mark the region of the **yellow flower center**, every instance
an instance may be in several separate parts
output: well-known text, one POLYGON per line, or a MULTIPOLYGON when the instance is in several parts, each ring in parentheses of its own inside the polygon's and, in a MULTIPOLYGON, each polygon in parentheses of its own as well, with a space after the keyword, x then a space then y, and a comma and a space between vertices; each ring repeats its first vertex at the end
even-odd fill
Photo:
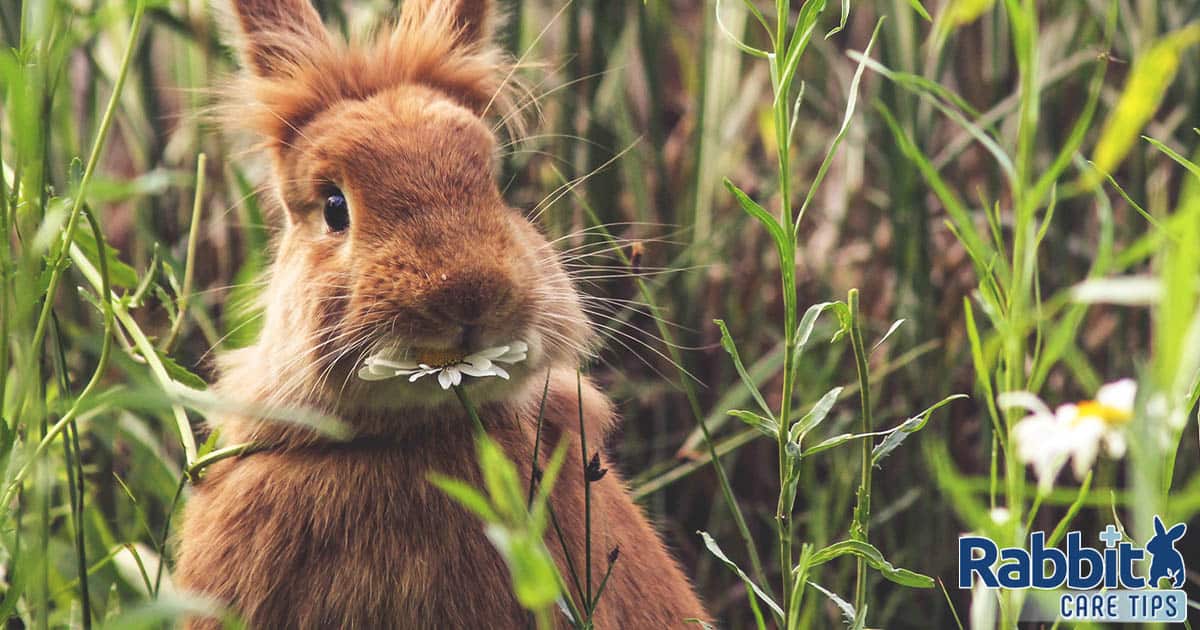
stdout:
POLYGON ((434 368, 443 368, 460 362, 464 357, 463 353, 450 350, 417 349, 414 353, 418 362, 428 365, 434 368))
POLYGON ((1127 410, 1103 404, 1092 400, 1080 402, 1078 405, 1078 416, 1083 417, 1087 416, 1101 418, 1106 424, 1117 425, 1122 425, 1128 422, 1132 419, 1132 414, 1127 410))

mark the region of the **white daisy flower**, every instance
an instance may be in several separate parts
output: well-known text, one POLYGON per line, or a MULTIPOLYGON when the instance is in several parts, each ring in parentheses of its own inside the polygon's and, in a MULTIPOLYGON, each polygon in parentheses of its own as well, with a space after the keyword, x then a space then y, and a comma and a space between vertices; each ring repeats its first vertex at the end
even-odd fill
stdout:
POLYGON ((511 364, 526 360, 529 345, 522 341, 515 341, 509 344, 485 349, 465 356, 446 352, 412 352, 416 358, 408 358, 408 353, 395 348, 386 349, 367 358, 358 372, 359 378, 370 381, 384 380, 404 376, 408 377, 410 383, 423 377, 436 375, 439 385, 444 389, 461 384, 464 375, 479 378, 495 376, 508 380, 509 374, 499 363, 511 364))
POLYGON ((1029 411, 1030 415, 1014 424, 1013 432, 1018 458, 1033 469, 1039 483, 1039 492, 1048 492, 1062 467, 1070 460, 1075 477, 1081 480, 1094 464, 1101 447, 1113 458, 1122 458, 1126 449, 1125 427, 1132 418, 1137 390, 1136 383, 1131 379, 1123 379, 1100 387, 1094 400, 1061 405, 1053 413, 1040 398, 1028 392, 1012 392, 999 395, 998 402, 1002 407, 1020 407, 1029 411))

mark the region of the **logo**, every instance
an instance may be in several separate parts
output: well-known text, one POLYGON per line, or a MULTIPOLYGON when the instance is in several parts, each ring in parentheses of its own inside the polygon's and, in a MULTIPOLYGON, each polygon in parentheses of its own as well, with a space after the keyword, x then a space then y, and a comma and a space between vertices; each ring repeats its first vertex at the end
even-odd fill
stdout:
POLYGON ((975 585, 988 589, 1033 589, 1034 594, 1022 614, 1023 621, 1077 620, 1086 621, 1184 621, 1186 617, 1186 595, 1181 589, 1185 580, 1184 556, 1174 547, 1187 531, 1185 522, 1166 528, 1159 517, 1154 516, 1154 535, 1141 548, 1126 540, 1112 524, 1097 536, 1104 548, 1086 546, 1081 531, 1067 532, 1065 550, 1046 546, 1046 532, 1031 532, 1029 549, 1012 547, 1000 548, 990 537, 960 536, 958 550, 958 587, 966 590, 975 585))
POLYGON ((1185 578, 1185 570, 1183 558, 1180 552, 1174 548, 1175 542, 1182 538, 1186 530, 1186 524, 1182 523, 1176 524, 1169 530, 1165 530, 1161 520, 1156 515, 1154 519, 1155 535, 1146 543, 1146 551, 1152 555, 1149 579, 1151 585, 1158 584, 1161 579, 1169 579, 1172 587, 1177 589, 1183 586, 1185 578))

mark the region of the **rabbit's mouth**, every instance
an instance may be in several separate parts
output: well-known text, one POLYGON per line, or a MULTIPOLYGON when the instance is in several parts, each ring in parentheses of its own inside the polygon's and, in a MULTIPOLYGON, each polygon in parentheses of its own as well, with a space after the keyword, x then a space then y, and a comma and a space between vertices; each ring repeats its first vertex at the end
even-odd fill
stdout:
POLYGON ((478 379, 498 377, 507 381, 510 377, 508 368, 527 359, 530 345, 520 339, 469 353, 453 350, 412 347, 408 348, 385 347, 366 358, 356 374, 364 381, 381 381, 403 377, 409 383, 413 383, 425 377, 434 377, 443 390, 461 385, 465 379, 478 379))
POLYGON ((530 376, 542 370, 548 358, 542 337, 530 331, 521 338, 479 349, 464 349, 426 344, 417 345, 393 339, 373 347, 368 356, 355 366, 349 377, 360 384, 352 405, 376 411, 425 410, 440 408, 457 409, 464 394, 473 405, 508 402, 523 398, 530 387, 530 376))

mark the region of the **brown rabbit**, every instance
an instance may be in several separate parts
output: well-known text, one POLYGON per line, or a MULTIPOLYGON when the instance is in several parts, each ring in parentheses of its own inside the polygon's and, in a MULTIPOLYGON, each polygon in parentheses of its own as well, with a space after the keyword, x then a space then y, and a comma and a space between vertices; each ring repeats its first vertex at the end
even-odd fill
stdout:
MULTIPOLYGON (((589 445, 600 445, 615 420, 609 401, 585 380, 578 400, 576 370, 592 334, 570 280, 545 236, 502 199, 492 173, 497 144, 489 119, 504 119, 516 106, 509 90, 512 67, 491 41, 492 5, 489 0, 405 0, 397 26, 360 48, 334 41, 307 0, 235 0, 234 7, 246 67, 234 118, 258 134, 273 167, 275 195, 285 218, 266 295, 265 324, 257 345, 224 356, 217 390, 225 397, 272 409, 314 408, 340 419, 354 431, 350 441, 330 440, 300 424, 230 414, 215 423, 225 442, 263 441, 268 450, 212 465, 186 507, 176 572, 178 586, 222 601, 255 628, 374 627, 421 628, 526 627, 529 620, 512 595, 508 569, 485 535, 480 521, 426 481, 432 471, 481 484, 470 421, 448 385, 452 375, 370 381, 356 376, 367 357, 396 352, 435 367, 489 347, 527 345, 526 359, 506 365, 510 378, 458 376, 494 438, 529 476, 539 406, 548 381, 541 461, 563 440, 572 446, 551 498, 571 557, 582 574, 585 540, 579 410, 582 405, 589 445)), ((665 628, 708 617, 682 572, 614 471, 592 484, 592 584, 599 584, 612 549, 621 551, 595 615, 597 628, 665 628)), ((547 545, 566 576, 566 563, 557 538, 547 537, 547 545)), ((194 619, 191 627, 217 626, 217 621, 194 619)))

